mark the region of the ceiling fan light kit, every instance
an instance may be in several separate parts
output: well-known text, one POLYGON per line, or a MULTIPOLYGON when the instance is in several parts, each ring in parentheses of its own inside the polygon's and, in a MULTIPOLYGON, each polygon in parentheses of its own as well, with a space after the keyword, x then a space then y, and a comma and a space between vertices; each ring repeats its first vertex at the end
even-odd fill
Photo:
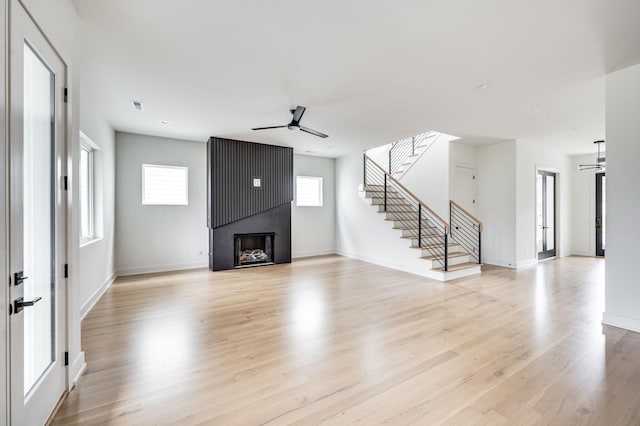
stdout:
POLYGON ((285 125, 251 128, 255 131, 258 130, 262 130, 282 128, 287 128, 290 130, 300 130, 307 133, 323 138, 327 138, 329 136, 323 133, 300 125, 300 121, 307 107, 302 106, 298 106, 294 109, 290 110, 293 116, 291 122, 285 125))
POLYGON ((597 145, 597 155, 595 164, 581 164, 577 167, 580 171, 595 170, 604 170, 606 166, 606 157, 601 155, 601 146, 606 142, 603 140, 598 140, 593 143, 597 145))

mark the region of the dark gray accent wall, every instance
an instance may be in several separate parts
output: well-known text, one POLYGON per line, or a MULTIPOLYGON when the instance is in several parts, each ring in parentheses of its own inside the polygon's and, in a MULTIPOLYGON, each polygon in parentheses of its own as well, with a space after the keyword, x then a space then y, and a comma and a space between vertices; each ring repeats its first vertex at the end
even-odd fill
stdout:
POLYGON ((289 148, 213 137, 207 143, 207 198, 209 237, 209 267, 214 271, 234 268, 235 251, 234 238, 236 234, 261 233, 274 233, 273 263, 291 263, 291 202, 293 198, 293 149, 289 148), (260 179, 260 187, 254 187, 253 179, 260 179))
POLYGON ((208 226, 214 229, 291 202, 293 198, 293 148, 283 147, 212 137, 210 137, 207 148, 209 165, 208 170, 208 226), (253 186, 253 178, 260 178, 260 188, 253 186))

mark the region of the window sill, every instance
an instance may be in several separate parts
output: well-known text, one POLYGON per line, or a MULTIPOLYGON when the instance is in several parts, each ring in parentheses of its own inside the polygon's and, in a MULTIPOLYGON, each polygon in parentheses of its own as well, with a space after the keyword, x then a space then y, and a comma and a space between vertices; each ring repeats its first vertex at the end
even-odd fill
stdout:
POLYGON ((102 240, 102 237, 95 237, 97 238, 85 239, 80 240, 80 248, 82 248, 93 244, 97 242, 102 240))

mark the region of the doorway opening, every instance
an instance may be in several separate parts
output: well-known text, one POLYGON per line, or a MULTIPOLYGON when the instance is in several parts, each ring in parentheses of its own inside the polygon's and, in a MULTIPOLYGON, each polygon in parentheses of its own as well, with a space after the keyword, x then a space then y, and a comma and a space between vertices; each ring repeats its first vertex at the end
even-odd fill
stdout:
POLYGON ((596 210, 595 219, 596 241, 596 256, 605 256, 605 245, 606 223, 606 174, 603 172, 599 173, 596 173, 596 210))
POLYGON ((542 170, 538 170, 536 182, 536 239, 538 256, 538 260, 544 259, 556 256, 556 173, 542 170))

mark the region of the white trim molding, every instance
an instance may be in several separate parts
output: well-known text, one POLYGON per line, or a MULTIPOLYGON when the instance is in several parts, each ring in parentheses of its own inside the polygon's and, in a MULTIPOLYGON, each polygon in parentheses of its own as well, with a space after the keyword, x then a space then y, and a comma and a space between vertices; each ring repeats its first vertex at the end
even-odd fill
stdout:
POLYGON ((636 318, 629 317, 617 314, 610 313, 605 311, 603 313, 603 317, 602 324, 616 327, 640 333, 640 319, 636 318))
POLYGON ((208 268, 208 260, 207 260, 190 263, 172 264, 141 267, 134 267, 121 269, 117 271, 117 277, 123 276, 144 274, 175 271, 191 269, 208 268))
POLYGON ((107 279, 94 293, 81 308, 80 315, 80 321, 84 320, 86 316, 91 310, 99 300, 102 296, 115 280, 117 276, 114 271, 107 279))

